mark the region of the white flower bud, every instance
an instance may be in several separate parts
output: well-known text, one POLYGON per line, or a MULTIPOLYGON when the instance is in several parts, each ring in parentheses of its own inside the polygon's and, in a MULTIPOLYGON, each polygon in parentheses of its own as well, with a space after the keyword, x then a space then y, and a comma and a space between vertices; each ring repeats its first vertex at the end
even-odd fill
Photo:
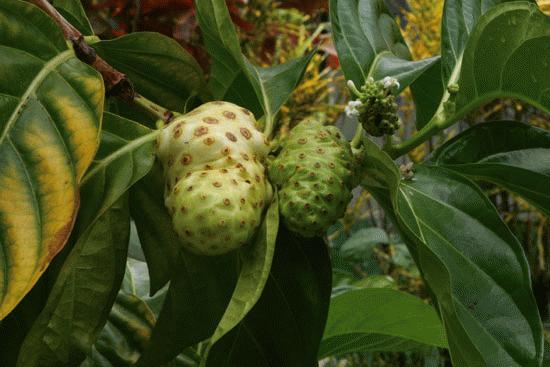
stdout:
POLYGON ((394 87, 398 89, 399 89, 400 85, 400 84, 397 79, 392 77, 386 76, 382 81, 384 88, 389 89, 394 87))

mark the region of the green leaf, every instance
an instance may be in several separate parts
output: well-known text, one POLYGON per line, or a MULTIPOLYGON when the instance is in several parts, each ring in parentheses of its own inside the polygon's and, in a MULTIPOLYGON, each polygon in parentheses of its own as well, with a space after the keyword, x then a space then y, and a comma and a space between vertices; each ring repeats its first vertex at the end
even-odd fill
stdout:
POLYGON ((168 292, 150 341, 137 365, 145 367, 154 366, 160 366, 176 357, 182 350, 206 339, 213 334, 228 304, 234 289, 238 273, 237 258, 231 254, 215 257, 199 256, 182 251, 175 265, 178 269, 172 276, 168 292))
POLYGON ((528 367, 540 366, 542 355, 542 338, 541 323, 531 287, 528 264, 520 244, 503 222, 491 202, 475 184, 451 170, 434 166, 417 166, 413 179, 401 181, 393 199, 394 206, 400 229, 404 232, 420 269, 427 283, 435 295, 444 324, 453 363, 458 366, 495 366, 528 367))
POLYGON ((210 346, 213 345, 242 321, 257 302, 260 297, 265 286, 270 273, 275 247, 279 225, 279 220, 278 197, 275 195, 272 203, 267 211, 264 220, 255 240, 241 251, 241 260, 242 264, 238 280, 232 296, 223 316, 209 342, 210 346))
POLYGON ((104 366, 108 367, 117 366, 131 366, 139 359, 140 353, 146 345, 149 339, 156 320, 154 314, 144 301, 132 294, 128 294, 122 291, 117 294, 116 300, 110 312, 108 320, 97 341, 91 354, 83 364, 83 366, 104 366))
POLYGON ((357 87, 363 85, 368 77, 378 80, 388 75, 399 80, 401 90, 408 86, 433 64, 438 61, 438 57, 429 58, 419 61, 411 61, 411 55, 408 48, 403 39, 394 16, 390 13, 382 0, 330 0, 330 15, 332 26, 332 33, 342 69, 347 80, 352 80, 357 87))
POLYGON ((305 56, 286 63, 268 68, 262 68, 251 64, 242 53, 237 33, 224 0, 202 0, 195 2, 196 13, 201 29, 206 48, 213 60, 209 85, 211 92, 215 99, 221 99, 236 103, 251 110, 258 117, 265 116, 266 125, 270 129, 280 108, 287 100, 300 81, 309 62, 315 53, 314 51, 305 56))
POLYGON ((457 116, 461 116, 481 104, 499 97, 512 97, 519 98, 545 111, 550 111, 550 50, 544 46, 550 41, 550 19, 539 10, 536 4, 524 2, 504 3, 490 10, 480 19, 470 37, 464 53, 459 83, 460 88, 456 103, 457 116))
POLYGON ((363 228, 353 233, 340 248, 341 255, 346 259, 362 261, 368 259, 372 255, 374 246, 382 243, 386 244, 390 242, 387 234, 383 229, 370 227, 372 228, 363 228))
POLYGON ((100 75, 93 69, 79 61, 68 47, 59 28, 46 14, 36 7, 22 1, 6 0, 0 3, 0 262, 0 321, 10 312, 33 286, 55 256, 64 247, 73 226, 78 206, 78 185, 97 151, 104 101, 104 87, 100 75))
POLYGON ((384 191, 389 190, 393 192, 397 189, 397 185, 401 177, 400 171, 394 162, 387 153, 383 151, 373 142, 368 138, 363 138, 363 147, 364 147, 362 163, 360 168, 362 177, 361 181, 362 185, 368 188, 372 192, 375 187, 384 191))
POLYGON ((48 299, 46 306, 34 324, 22 345, 17 364, 18 367, 78 366, 89 352, 104 324, 123 277, 129 233, 129 214, 126 196, 105 211, 80 235, 62 268, 48 299))
POLYGON ((82 180, 83 190, 86 190, 87 201, 82 203, 82 209, 79 213, 79 218, 74 230, 82 231, 96 218, 98 214, 107 209, 113 204, 127 191, 150 171, 154 162, 154 141, 158 135, 158 131, 153 131, 137 123, 119 116, 106 112, 104 116, 104 124, 101 134, 101 143, 93 164, 82 180))
POLYGON ((310 367, 317 366, 317 353, 327 315, 331 289, 331 268, 328 250, 322 239, 317 238, 309 239, 298 238, 281 225, 279 232, 270 276, 263 293, 258 302, 241 323, 214 345, 209 355, 207 366, 263 367, 274 366, 297 367, 310 367))
POLYGON ((371 288, 369 289, 351 290, 333 298, 331 301, 328 318, 319 353, 319 358, 357 352, 378 351, 408 351, 423 348, 427 346, 446 347, 446 342, 442 325, 435 310, 420 299, 406 293, 391 289, 371 288))
POLYGON ((172 220, 164 205, 164 195, 165 183, 161 165, 157 162, 153 167, 149 174, 134 186, 131 191, 131 213, 136 225, 139 237, 148 266, 151 287, 150 294, 154 294, 168 283, 176 266, 176 260, 179 255, 180 241, 172 226, 172 220))
POLYGON ((550 132, 518 122, 510 121, 501 121, 479 124, 452 139, 436 151, 430 160, 431 163, 449 168, 477 180, 489 181, 501 186, 521 196, 538 208, 546 215, 550 215, 550 197, 549 193, 550 181, 550 132))
POLYGON ((257 97, 260 101, 267 124, 272 124, 278 111, 288 99, 302 78, 309 63, 317 51, 313 51, 306 55, 283 64, 266 68, 255 66, 246 61, 246 69, 253 86, 256 92, 257 97))
POLYGON ((445 91, 445 87, 442 80, 441 69, 441 60, 437 60, 439 61, 434 63, 411 84, 411 91, 415 102, 416 126, 418 130, 425 126, 436 112, 445 91))
POLYGON ((71 24, 77 28, 80 32, 87 36, 94 35, 93 30, 80 0, 53 0, 52 4, 65 18, 69 20, 71 24))
POLYGON ((152 137, 150 130, 128 120, 106 113, 101 138, 102 143, 93 165, 82 181, 82 207, 70 241, 72 247, 56 279, 46 304, 23 343, 19 356, 18 366, 26 367, 39 366, 77 366, 89 351, 106 319, 124 275, 129 234, 128 189, 149 171, 154 160, 152 137))
MULTIPOLYGON (((516 0, 446 0, 444 6, 442 24, 441 50, 442 66, 442 75, 445 86, 460 67, 462 56, 469 38, 474 31, 477 23, 483 14, 496 5, 516 0)), ((524 0, 529 1, 535 3, 535 0, 524 0)), ((500 34, 498 32, 495 36, 500 34)))
POLYGON ((92 45, 99 55, 114 67, 127 74, 140 94, 165 107, 175 111, 183 112, 189 97, 196 95, 204 100, 209 98, 206 88, 206 83, 202 69, 193 57, 174 40, 160 34, 147 32, 137 32, 112 40, 102 41, 92 45))

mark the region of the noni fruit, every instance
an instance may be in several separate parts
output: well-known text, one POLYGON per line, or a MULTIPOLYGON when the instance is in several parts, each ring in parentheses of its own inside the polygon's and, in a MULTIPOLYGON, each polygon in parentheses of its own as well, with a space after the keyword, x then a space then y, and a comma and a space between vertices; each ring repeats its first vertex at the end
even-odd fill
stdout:
POLYGON ((269 145, 264 135, 258 130, 254 117, 250 111, 228 102, 216 101, 207 103, 184 115, 177 118, 164 128, 158 140, 157 154, 164 167, 166 187, 165 192, 165 204, 172 218, 174 228, 186 248, 192 252, 204 255, 220 255, 245 245, 251 238, 261 222, 264 208, 271 201, 272 189, 266 177, 264 162, 269 151, 269 145))
POLYGON ((279 200, 280 210, 283 220, 289 229, 305 237, 310 237, 324 233, 338 218, 342 217, 350 199, 354 173, 352 152, 349 143, 341 137, 339 130, 333 126, 325 126, 321 123, 314 120, 304 120, 291 130, 287 138, 282 144, 282 148, 279 154, 269 165, 269 175, 271 182, 279 188, 279 200))

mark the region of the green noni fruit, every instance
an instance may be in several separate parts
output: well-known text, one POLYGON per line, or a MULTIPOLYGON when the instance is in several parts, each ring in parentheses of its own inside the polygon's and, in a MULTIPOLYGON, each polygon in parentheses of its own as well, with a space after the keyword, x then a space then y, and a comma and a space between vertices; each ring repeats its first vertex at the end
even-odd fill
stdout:
POLYGON ((173 226, 186 248, 195 253, 206 255, 220 255, 245 245, 251 238, 261 222, 264 208, 272 199, 272 190, 265 173, 264 161, 269 151, 269 145, 265 137, 257 128, 255 119, 250 111, 228 102, 217 101, 207 103, 188 113, 177 118, 164 128, 158 140, 158 156, 164 167, 166 185, 165 192, 165 204, 172 218, 173 226))
POLYGON ((310 237, 324 233, 337 219, 343 216, 348 203, 351 198, 351 188, 354 176, 352 151, 349 143, 342 138, 338 129, 333 126, 325 126, 321 123, 313 120, 305 120, 292 129, 287 138, 282 144, 282 148, 278 156, 269 165, 269 175, 271 182, 279 188, 279 199, 280 211, 283 219, 289 229, 305 237, 310 237))

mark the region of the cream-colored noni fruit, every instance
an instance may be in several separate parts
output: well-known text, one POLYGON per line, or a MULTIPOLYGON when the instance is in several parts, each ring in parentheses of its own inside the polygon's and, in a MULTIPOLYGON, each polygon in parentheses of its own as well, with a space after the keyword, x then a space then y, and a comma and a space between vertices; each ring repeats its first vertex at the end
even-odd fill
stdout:
POLYGON ((159 137, 157 154, 163 165, 166 185, 165 192, 165 204, 172 218, 174 228, 186 248, 195 253, 206 255, 220 255, 245 245, 252 237, 261 222, 265 206, 269 203, 272 197, 272 190, 267 178, 263 163, 269 151, 268 143, 264 135, 257 129, 254 117, 250 111, 228 102, 217 101, 207 103, 184 115, 177 118, 164 128, 159 137))

